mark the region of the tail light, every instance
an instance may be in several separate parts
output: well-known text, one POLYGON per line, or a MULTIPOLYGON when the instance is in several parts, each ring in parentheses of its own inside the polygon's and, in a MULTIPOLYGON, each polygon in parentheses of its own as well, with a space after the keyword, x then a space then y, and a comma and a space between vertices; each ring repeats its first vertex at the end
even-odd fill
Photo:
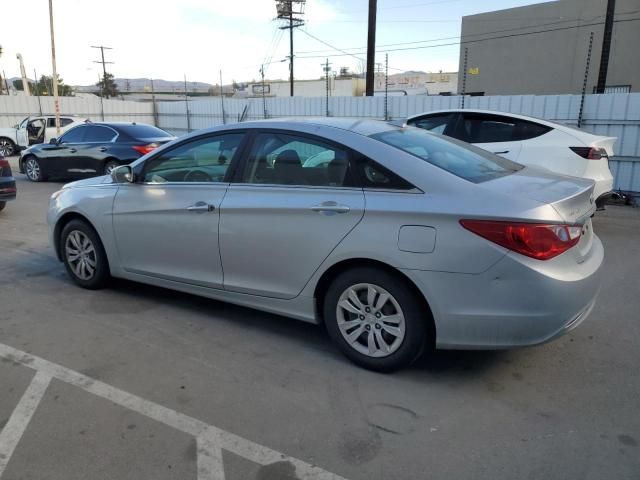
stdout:
POLYGON ((602 158, 608 158, 608 154, 606 149, 602 148, 590 147, 569 147, 572 151, 583 158, 591 160, 599 160, 602 158))
POLYGON ((10 176, 12 175, 11 168, 9 162, 9 161, 2 157, 0 157, 0 176, 10 176))
POLYGON ((156 149, 159 145, 160 144, 154 143, 150 143, 152 144, 142 145, 138 145, 131 147, 135 150, 142 155, 145 155, 156 149))
POLYGON ((574 225, 560 225, 529 223, 516 223, 500 221, 478 220, 460 220, 461 225, 466 229, 490 241, 523 255, 540 260, 548 260, 563 253, 577 244, 582 233, 582 227, 574 225))

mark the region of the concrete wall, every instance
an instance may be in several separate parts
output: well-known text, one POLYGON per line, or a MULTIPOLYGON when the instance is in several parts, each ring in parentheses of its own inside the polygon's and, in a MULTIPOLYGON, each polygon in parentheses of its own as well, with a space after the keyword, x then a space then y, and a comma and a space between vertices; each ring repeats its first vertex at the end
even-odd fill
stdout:
MULTIPOLYGON (((462 24, 462 42, 460 52, 460 66, 459 91, 462 91, 465 48, 469 49, 465 92, 483 92, 487 95, 541 94, 572 94, 581 93, 584 79, 590 32, 594 32, 594 38, 587 92, 591 93, 597 82, 607 0, 560 0, 555 2, 550 2, 463 17, 462 24), (475 69, 479 69, 477 74, 469 74, 475 69), (505 36, 496 40, 491 37, 505 36), (554 30, 539 33, 543 30, 554 30)), ((640 63, 638 49, 640 45, 640 0, 617 0, 607 85, 631 85, 634 92, 640 91, 640 63)))

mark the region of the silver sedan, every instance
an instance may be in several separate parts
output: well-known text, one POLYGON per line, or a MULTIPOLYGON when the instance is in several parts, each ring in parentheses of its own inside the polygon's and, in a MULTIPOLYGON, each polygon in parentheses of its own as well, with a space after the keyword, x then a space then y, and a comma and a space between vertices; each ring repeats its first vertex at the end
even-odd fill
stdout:
POLYGON ((525 167, 456 140, 444 138, 412 127, 401 127, 375 121, 346 119, 311 119, 250 122, 199 131, 167 144, 130 165, 117 168, 111 175, 73 182, 51 196, 48 217, 52 246, 76 284, 89 289, 104 287, 112 276, 205 296, 324 325, 339 349, 358 365, 386 372, 408 365, 429 348, 508 348, 547 342, 579 324, 591 312, 599 286, 604 247, 592 230, 593 182, 525 167))

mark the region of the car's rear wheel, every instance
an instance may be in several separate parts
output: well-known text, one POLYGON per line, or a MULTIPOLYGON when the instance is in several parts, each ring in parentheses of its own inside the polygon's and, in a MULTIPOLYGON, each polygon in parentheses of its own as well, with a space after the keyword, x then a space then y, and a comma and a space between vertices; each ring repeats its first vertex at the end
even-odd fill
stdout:
POLYGON ((0 201, 0 211, 1 211, 5 208, 6 204, 6 202, 4 201, 0 201))
POLYGON ((105 286, 110 277, 108 262, 102 243, 93 228, 82 220, 72 220, 63 228, 60 239, 60 245, 63 261, 70 276, 79 286, 89 289, 98 289, 105 286))
POLYGON ((342 352, 355 363, 365 368, 378 371, 387 372, 408 366, 420 356, 426 344, 427 336, 427 323, 430 318, 418 296, 401 277, 380 269, 364 267, 351 269, 341 274, 332 282, 325 295, 324 308, 325 324, 330 335, 342 352))
POLYGON ((110 175, 113 170, 119 166, 119 163, 113 160, 109 160, 105 163, 103 171, 104 176, 105 175, 110 175))
POLYGON ((8 156, 13 155, 16 151, 16 146, 14 142, 10 139, 6 138, 2 137, 4 138, 0 138, 0 156, 8 156))
POLYGON ((33 156, 28 156, 24 161, 23 167, 26 175, 29 180, 35 182, 40 182, 45 180, 41 167, 39 160, 33 156))

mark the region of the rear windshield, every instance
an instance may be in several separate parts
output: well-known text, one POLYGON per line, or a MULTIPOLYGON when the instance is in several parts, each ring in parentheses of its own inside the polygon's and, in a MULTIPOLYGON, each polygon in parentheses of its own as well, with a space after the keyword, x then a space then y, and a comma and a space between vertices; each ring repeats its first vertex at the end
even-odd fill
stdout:
POLYGON ((170 138, 174 137, 165 131, 150 125, 140 124, 138 125, 120 125, 119 129, 126 133, 129 136, 135 139, 142 140, 148 140, 164 138, 170 138))
POLYGON ((407 127, 370 135, 375 139, 408 153, 457 176, 474 183, 479 183, 510 174, 523 168, 523 166, 463 142, 439 136, 417 128, 407 127))

